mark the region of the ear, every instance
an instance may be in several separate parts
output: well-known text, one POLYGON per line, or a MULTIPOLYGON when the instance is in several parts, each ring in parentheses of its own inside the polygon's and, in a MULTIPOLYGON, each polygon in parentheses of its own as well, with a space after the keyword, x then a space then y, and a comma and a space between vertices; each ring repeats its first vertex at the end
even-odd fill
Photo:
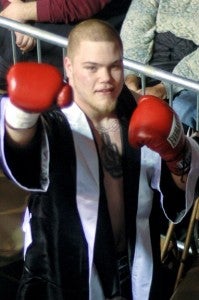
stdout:
POLYGON ((70 79, 71 78, 72 66, 71 60, 66 56, 64 59, 64 65, 67 77, 70 79))

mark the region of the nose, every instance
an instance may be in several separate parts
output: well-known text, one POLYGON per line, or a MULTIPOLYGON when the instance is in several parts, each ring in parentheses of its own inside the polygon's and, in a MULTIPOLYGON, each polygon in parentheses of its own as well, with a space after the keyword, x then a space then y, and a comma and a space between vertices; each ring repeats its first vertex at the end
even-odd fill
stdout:
POLYGON ((106 82, 111 80, 112 77, 110 69, 106 67, 105 67, 101 69, 100 76, 102 82, 106 82))

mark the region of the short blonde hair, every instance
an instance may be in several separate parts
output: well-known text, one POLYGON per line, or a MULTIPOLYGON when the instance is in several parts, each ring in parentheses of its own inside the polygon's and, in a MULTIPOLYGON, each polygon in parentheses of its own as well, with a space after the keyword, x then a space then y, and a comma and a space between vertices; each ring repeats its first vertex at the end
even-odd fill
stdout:
POLYGON ((81 41, 85 40, 90 41, 107 41, 117 43, 117 44, 123 54, 123 47, 121 39, 119 33, 108 23, 104 21, 97 19, 89 19, 84 21, 83 21, 74 27, 71 31, 68 37, 67 57, 71 58, 73 57, 76 50, 78 50, 81 41))

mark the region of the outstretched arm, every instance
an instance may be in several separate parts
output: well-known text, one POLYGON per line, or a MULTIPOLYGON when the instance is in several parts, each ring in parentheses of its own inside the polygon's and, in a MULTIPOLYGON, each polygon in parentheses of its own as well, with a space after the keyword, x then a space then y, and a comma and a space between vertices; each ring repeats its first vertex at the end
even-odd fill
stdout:
POLYGON ((61 106, 66 105, 71 101, 71 95, 70 86, 67 84, 63 84, 62 76, 55 67, 47 64, 41 64, 29 62, 28 63, 22 62, 12 66, 7 75, 9 100, 7 101, 5 115, 7 139, 8 143, 15 144, 19 147, 23 147, 30 143, 36 132, 38 117, 39 119, 41 113, 51 108, 54 103, 60 104, 61 106))
POLYGON ((139 98, 138 105, 131 118, 129 129, 129 142, 134 147, 139 147, 146 146, 160 155, 162 159, 166 162, 167 166, 172 174, 174 180, 178 187, 182 189, 186 188, 187 175, 189 172, 191 164, 191 145, 184 133, 182 125, 178 117, 171 107, 164 101, 154 96, 145 95, 139 98))

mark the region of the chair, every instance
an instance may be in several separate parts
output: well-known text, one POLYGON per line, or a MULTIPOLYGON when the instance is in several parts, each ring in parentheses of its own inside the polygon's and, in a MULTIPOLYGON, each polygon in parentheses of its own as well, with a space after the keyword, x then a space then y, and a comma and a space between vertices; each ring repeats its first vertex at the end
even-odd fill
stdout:
MULTIPOLYGON (((195 249, 191 249, 195 252, 199 251, 198 246, 198 234, 199 208, 199 197, 197 197, 192 208, 192 209, 189 222, 188 227, 186 231, 186 235, 184 243, 184 246, 181 254, 179 257, 179 265, 174 286, 174 292, 178 286, 184 275, 185 263, 186 265, 189 254, 190 247, 195 247, 195 249), (191 244, 194 239, 194 245, 191 244)), ((171 248, 172 247, 177 247, 180 253, 180 250, 177 244, 178 242, 175 238, 175 232, 176 224, 170 222, 161 251, 161 260, 164 264, 165 257, 167 256, 168 252, 171 248)))

